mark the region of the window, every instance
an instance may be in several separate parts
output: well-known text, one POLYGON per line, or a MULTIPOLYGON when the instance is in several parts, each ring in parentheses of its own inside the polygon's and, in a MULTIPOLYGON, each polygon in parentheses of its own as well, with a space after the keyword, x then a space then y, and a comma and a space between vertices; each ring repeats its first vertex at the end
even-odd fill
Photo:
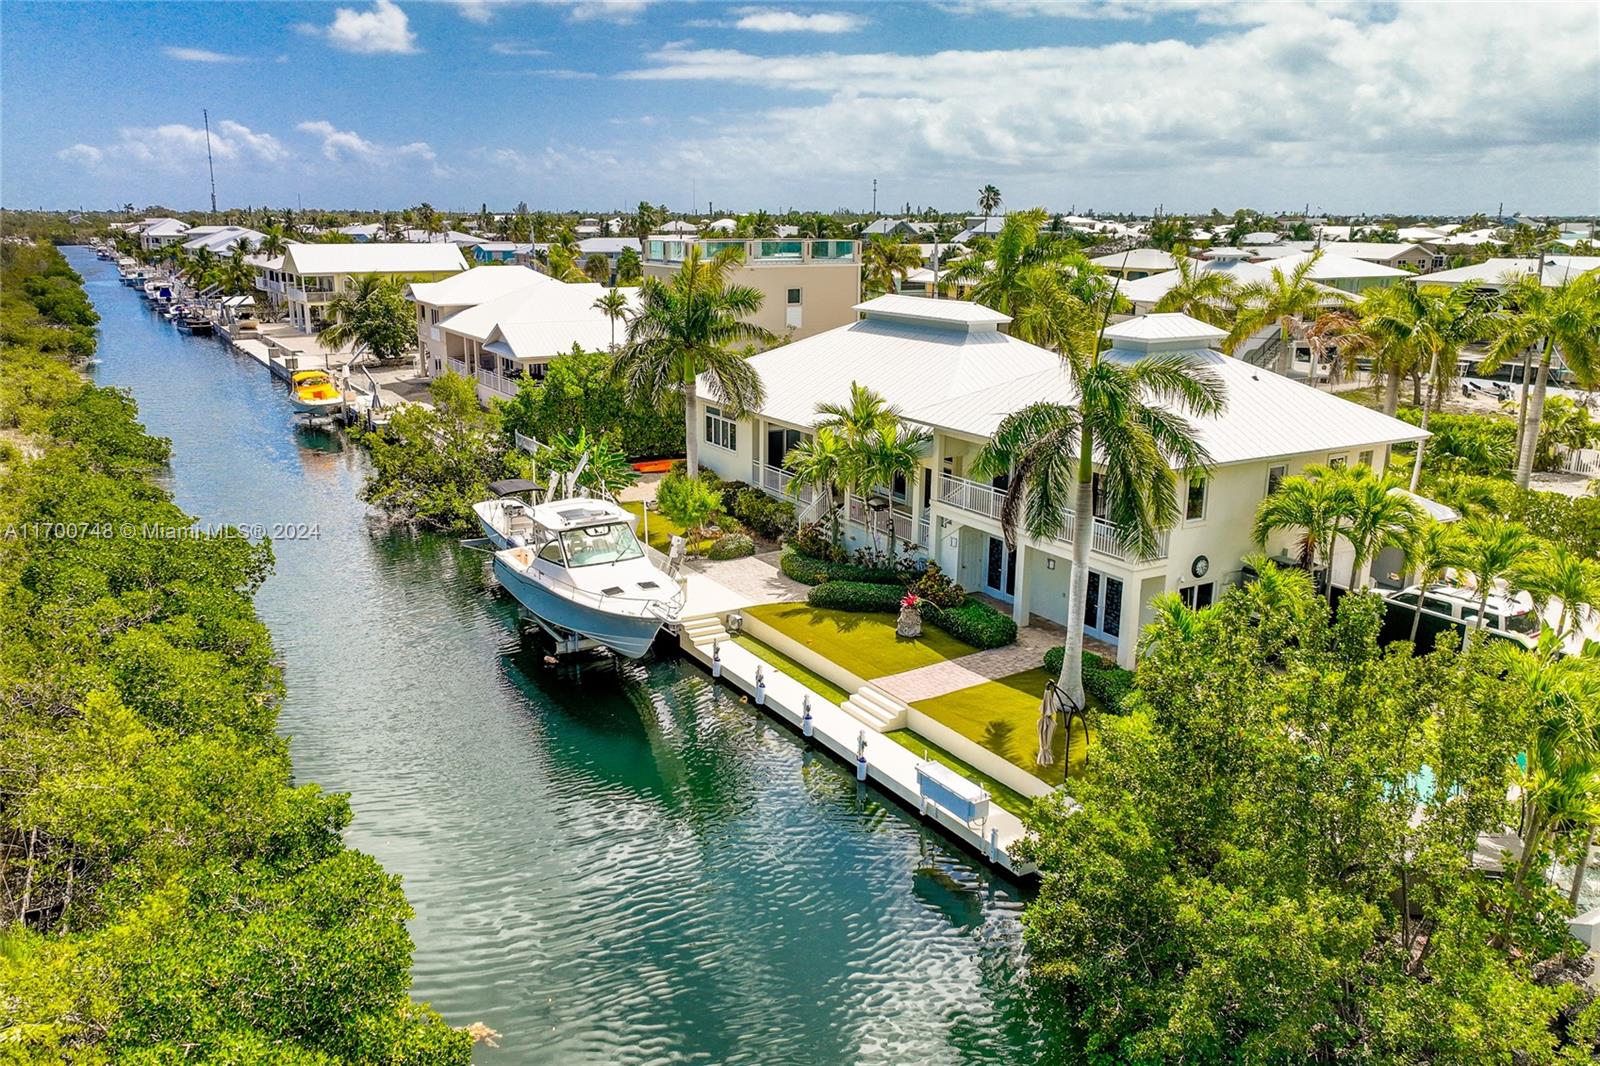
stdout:
POLYGON ((1373 465, 1374 454, 1374 450, 1366 450, 1359 453, 1357 461, 1359 465, 1371 469, 1373 465))
POLYGON ((1096 472, 1092 475, 1091 490, 1091 510, 1094 517, 1099 518, 1104 518, 1106 514, 1106 501, 1103 476, 1096 472))
POLYGON ((1287 464, 1278 464, 1269 467, 1267 477, 1266 494, 1270 496, 1277 491, 1286 477, 1288 469, 1287 464))
POLYGON ((1207 483, 1204 477, 1196 475, 1188 479, 1185 509, 1185 521, 1199 521, 1205 517, 1207 489, 1207 483))
POLYGON ((642 556, 642 551, 634 534, 627 524, 620 523, 569 530, 560 535, 573 568, 637 559, 642 556))
POLYGON ((707 406, 705 418, 705 441, 715 446, 731 451, 737 449, 737 422, 724 416, 720 408, 707 406))
POLYGON ((538 557, 543 560, 565 568, 566 564, 559 539, 551 538, 538 553, 538 557))
POLYGON ((1180 601, 1188 608, 1198 610, 1209 606, 1214 602, 1215 582, 1207 582, 1199 585, 1184 587, 1179 590, 1180 601))
POLYGON ((791 306, 796 306, 801 304, 802 300, 802 290, 799 288, 789 288, 787 291, 787 304, 791 306))
POLYGON ((769 426, 766 436, 766 464, 774 468, 782 468, 788 452, 808 438, 803 431, 769 426))
POLYGON ((1333 470, 1340 470, 1346 468, 1348 464, 1348 455, 1339 455, 1337 456, 1330 456, 1328 463, 1328 467, 1333 470))

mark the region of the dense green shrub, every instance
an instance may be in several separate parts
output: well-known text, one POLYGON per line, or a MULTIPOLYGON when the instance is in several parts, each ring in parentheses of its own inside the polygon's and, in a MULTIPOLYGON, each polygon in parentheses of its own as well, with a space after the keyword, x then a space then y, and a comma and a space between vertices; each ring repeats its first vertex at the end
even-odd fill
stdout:
POLYGON ((1017 626, 1013 619, 983 602, 968 598, 964 603, 950 609, 925 605, 922 612, 924 620, 937 626, 958 639, 979 649, 989 649, 1001 647, 1014 643, 1017 638, 1017 626))
POLYGON ((780 557, 780 569, 791 578, 806 584, 818 584, 828 581, 840 581, 863 582, 899 586, 904 583, 904 577, 898 570, 863 566, 853 562, 833 562, 812 557, 787 546, 780 557))
POLYGON ((580 425, 596 436, 611 436, 633 460, 683 454, 684 445, 684 423, 681 409, 666 413, 649 404, 629 402, 622 384, 611 377, 613 358, 610 354, 575 350, 550 360, 543 382, 531 379, 518 382, 518 393, 513 399, 497 404, 507 436, 514 430, 547 442, 558 433, 571 433, 580 425))
POLYGON ((947 575, 942 570, 936 562, 929 561, 921 575, 909 586, 911 592, 936 607, 945 608, 959 607, 966 599, 967 593, 947 575))
MULTIPOLYGON (((1083 655, 1083 680, 1085 692, 1099 701, 1107 712, 1117 714, 1124 713, 1124 701, 1134 687, 1135 674, 1087 650, 1083 655)), ((1058 646, 1048 650, 1044 657, 1044 669, 1053 675, 1059 675, 1064 661, 1065 648, 1058 646)))
POLYGON ((708 558, 715 560, 726 560, 745 557, 755 554, 756 546, 753 540, 747 533, 732 532, 722 536, 713 543, 707 553, 708 558))
POLYGON ((784 539, 785 545, 802 554, 818 560, 839 561, 842 555, 835 549, 827 523, 818 520, 797 529, 784 539))
POLYGON ((820 584, 809 591, 807 598, 808 605, 819 608, 863 612, 897 612, 905 591, 902 586, 867 582, 836 580, 820 584))
POLYGON ((724 491, 725 509, 758 535, 769 540, 778 540, 792 532, 796 523, 793 503, 777 499, 758 489, 739 482, 729 482, 724 491))

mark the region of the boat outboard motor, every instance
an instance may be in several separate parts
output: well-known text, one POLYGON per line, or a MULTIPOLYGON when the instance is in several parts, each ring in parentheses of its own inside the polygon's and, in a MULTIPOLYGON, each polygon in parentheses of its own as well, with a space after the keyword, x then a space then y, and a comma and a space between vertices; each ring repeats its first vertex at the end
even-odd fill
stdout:
POLYGON ((514 533, 507 536, 507 541, 510 546, 514 548, 518 548, 526 546, 526 539, 521 533, 514 533))

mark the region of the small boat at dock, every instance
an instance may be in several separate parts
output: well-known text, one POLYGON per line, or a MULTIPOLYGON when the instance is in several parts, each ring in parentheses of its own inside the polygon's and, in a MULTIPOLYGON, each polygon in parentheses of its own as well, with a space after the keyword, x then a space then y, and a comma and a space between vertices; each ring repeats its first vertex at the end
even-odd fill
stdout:
POLYGON ((343 393, 325 370, 297 371, 291 377, 288 390, 289 404, 297 413, 315 417, 330 417, 345 405, 343 393))

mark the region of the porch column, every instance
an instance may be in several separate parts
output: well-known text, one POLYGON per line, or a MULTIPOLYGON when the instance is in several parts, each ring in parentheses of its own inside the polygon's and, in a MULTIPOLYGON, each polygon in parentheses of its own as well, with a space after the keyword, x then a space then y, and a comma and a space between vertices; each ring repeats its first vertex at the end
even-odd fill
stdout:
POLYGON ((1019 542, 1016 554, 1016 562, 1013 576, 1013 619, 1019 627, 1026 626, 1030 617, 1031 609, 1031 599, 1028 586, 1028 565, 1027 560, 1031 550, 1025 540, 1019 542))

